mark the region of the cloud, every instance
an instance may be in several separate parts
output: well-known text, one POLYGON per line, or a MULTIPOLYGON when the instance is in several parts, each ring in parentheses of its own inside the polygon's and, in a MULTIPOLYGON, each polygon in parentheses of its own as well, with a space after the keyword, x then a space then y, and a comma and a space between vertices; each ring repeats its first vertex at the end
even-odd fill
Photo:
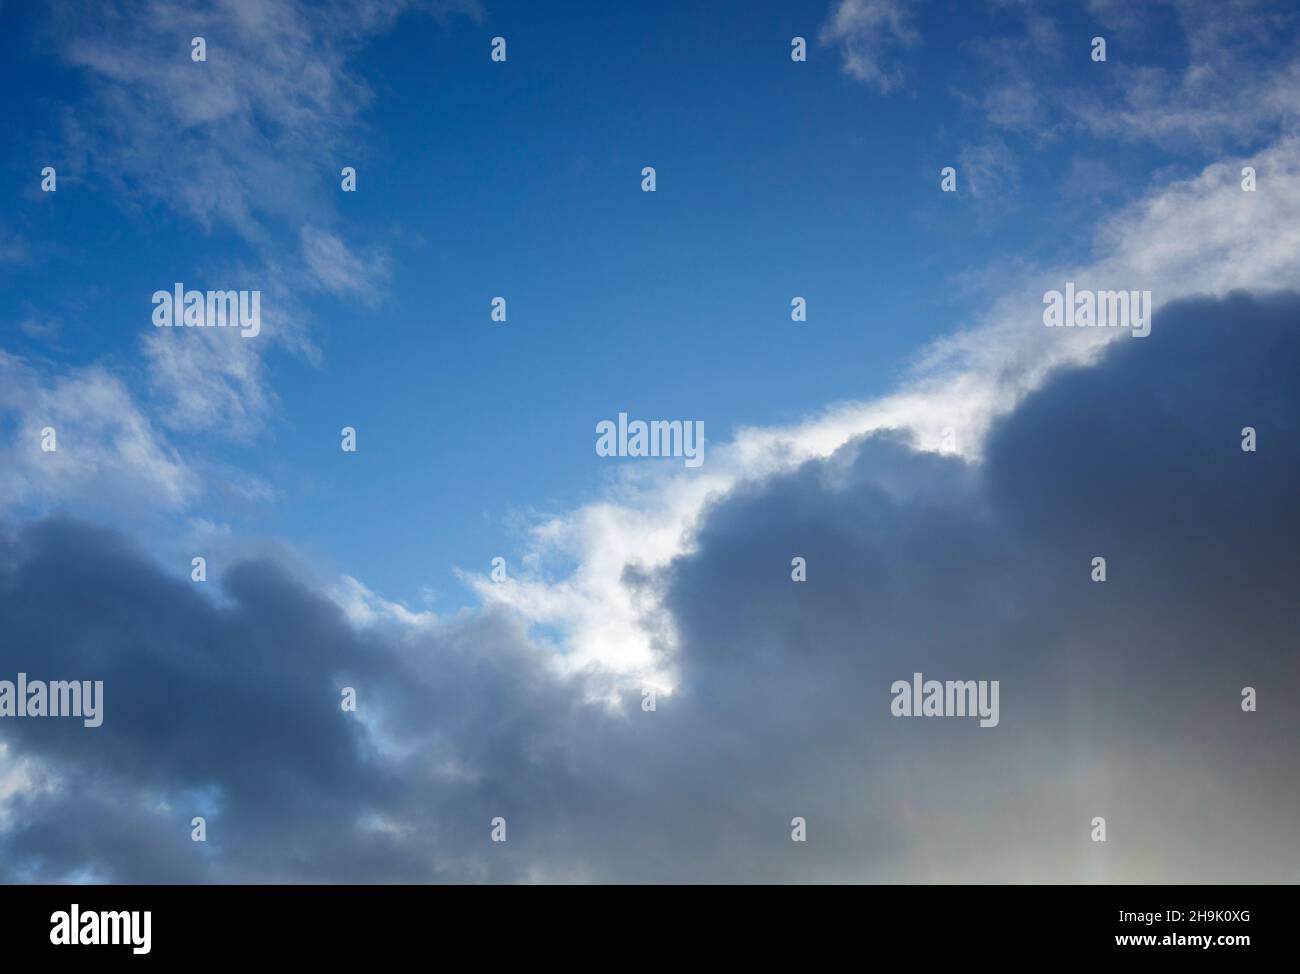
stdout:
POLYGON ((57 317, 30 313, 18 323, 19 329, 30 338, 41 342, 52 343, 57 339, 63 328, 63 322, 57 317))
POLYGON ((118 513, 143 502, 156 509, 177 509, 196 497, 201 487, 197 474, 137 405, 122 382, 97 365, 69 371, 63 374, 48 374, 18 357, 0 351, 0 420, 7 420, 13 433, 8 447, 0 452, 0 509, 46 510, 51 504, 79 503, 89 510, 118 513), (54 428, 56 451, 42 450, 42 429, 54 428))
POLYGON ((1001 141, 997 139, 963 147, 958 156, 958 166, 970 195, 978 200, 997 200, 1002 207, 1015 206, 1015 196, 1020 184, 1020 174, 1019 165, 1014 153, 1001 141))
POLYGON ((821 43, 838 45, 843 59, 843 70, 854 79, 874 87, 884 94, 896 89, 902 82, 901 70, 887 63, 897 47, 912 47, 920 42, 920 34, 912 25, 912 12, 907 5, 896 0, 839 0, 820 34, 821 43))
MULTIPOLYGON (((245 509, 253 505, 263 507, 275 497, 275 490, 255 475, 180 446, 172 433, 218 428, 232 435, 244 435, 269 407, 257 383, 245 383, 246 397, 221 400, 215 391, 200 384, 191 394, 179 395, 169 409, 158 410, 132 393, 125 381, 100 364, 60 369, 43 360, 0 353, 0 514, 38 516, 55 511, 77 510, 131 524, 160 544, 167 544, 164 525, 202 500, 245 509), (54 430, 56 450, 44 451, 42 430, 54 430), (208 411, 213 402, 220 402, 221 412, 208 411)), ((158 356, 185 354, 196 346, 190 343, 168 343, 163 333, 148 348, 158 356)), ((198 373, 201 378, 221 360, 215 353, 198 373)), ((220 341, 208 331, 198 341, 220 341)), ((180 386, 185 369, 175 370, 175 379, 180 386)), ((255 357, 245 360, 254 368, 261 362, 255 357)), ((157 374, 167 375, 165 359, 157 374)))
POLYGON ((247 266, 214 268, 221 289, 233 288, 235 277, 264 292, 262 335, 246 343, 223 341, 195 330, 142 337, 151 386, 174 427, 246 439, 258 430, 272 400, 262 361, 275 342, 314 359, 318 353, 307 337, 307 296, 323 292, 374 302, 385 291, 390 277, 388 256, 378 247, 358 257, 331 225, 340 157, 354 158, 355 138, 372 93, 352 66, 352 58, 370 39, 390 29, 402 13, 421 10, 443 20, 452 13, 482 16, 476 1, 332 0, 322 3, 280 0, 194 4, 156 0, 145 6, 115 2, 77 3, 53 12, 50 37, 66 62, 85 73, 92 111, 78 113, 65 129, 66 148, 93 162, 96 174, 127 205, 163 206, 208 232, 234 231, 252 253, 247 266), (191 61, 191 37, 207 41, 207 61, 191 61))
POLYGON ((32 259, 31 249, 25 240, 0 230, 0 265, 22 265, 30 263, 32 259))
MULTIPOLYGON (((547 787, 528 761, 546 754, 553 721, 574 707, 508 621, 490 616, 403 643, 370 629, 354 630, 339 607, 269 562, 244 562, 223 578, 223 600, 210 601, 196 585, 161 574, 118 535, 76 522, 55 520, 28 527, 0 545, 0 602, 15 613, 2 657, 5 668, 36 674, 74 671, 105 683, 103 736, 92 740, 57 722, 6 721, 0 727, 8 757, 71 784, 56 793, 11 792, 3 809, 4 879, 56 878, 87 870, 114 881, 149 875, 181 881, 331 880, 477 878, 479 865, 459 861, 485 832, 487 807, 518 807, 509 796, 547 787), (190 818, 208 818, 210 846, 190 842, 190 818), (358 719, 339 708, 344 685, 358 689, 358 719)), ((481 874, 507 874, 505 864, 481 874)))
POLYGON ((1066 37, 1042 5, 1030 2, 1015 4, 1024 14, 1024 33, 972 41, 970 45, 984 63, 988 80, 971 100, 978 102, 991 125, 1042 140, 1069 130, 1105 140, 1222 152, 1295 133, 1295 106, 1300 95, 1300 59, 1278 39, 1290 36, 1296 21, 1294 6, 1282 0, 1245 0, 1229 4, 1211 0, 1161 0, 1148 6, 1110 0, 1092 0, 1088 7, 1109 47, 1106 63, 1088 62, 1091 34, 1066 37), (1144 51, 1156 48, 1185 51, 1185 63, 1174 67, 1146 62, 1144 51), (1091 75, 1087 84, 1060 83, 1060 64, 1071 57, 1091 75), (1170 35, 1181 39, 1180 47, 1170 47, 1170 35))
POLYGON ((160 419, 170 430, 186 433, 215 431, 235 439, 246 439, 263 425, 276 398, 266 385, 264 361, 256 346, 257 339, 244 339, 236 329, 150 329, 141 340, 152 390, 162 404, 160 419))
POLYGON ((352 576, 343 576, 331 592, 331 597, 343 610, 350 622, 359 627, 369 627, 389 623, 396 623, 399 629, 407 627, 428 626, 436 623, 436 618, 432 612, 413 612, 401 604, 384 599, 352 576))
POLYGON ((1289 594, 1297 573, 1292 551, 1300 521, 1286 513, 1300 470, 1300 401, 1285 377, 1300 358, 1300 301, 1290 296, 1180 302, 1162 311, 1150 341, 1113 344, 1097 366, 1061 370, 993 428, 979 464, 911 450, 883 433, 780 477, 738 491, 707 514, 692 553, 672 565, 668 598, 683 649, 680 685, 717 719, 703 746, 727 729, 747 739, 747 765, 727 765, 735 793, 750 795, 766 780, 792 811, 830 793, 810 814, 845 865, 837 878, 925 881, 1211 881, 1286 876, 1300 860, 1300 832, 1276 811, 1298 804, 1290 749, 1298 714, 1285 702, 1300 688, 1300 667, 1287 647, 1299 612, 1289 594), (1002 721, 997 733, 888 717, 885 689, 916 670, 938 678, 1001 679, 1002 721), (1237 704, 1246 684, 1281 695, 1267 727, 1250 723, 1237 704), (1269 456, 1239 450, 1242 425, 1270 430, 1269 456), (1086 828, 1094 814, 1108 817, 1108 846, 1092 846, 1086 828), (788 562, 795 553, 808 558, 808 583, 791 583, 788 562), (1109 580, 1094 584, 1087 572, 1095 554, 1109 558, 1109 580), (848 779, 862 795, 840 794, 833 785, 848 779))
MULTIPOLYGON (((698 879, 1251 879, 1289 875, 1297 835, 1272 809, 1294 807, 1294 720, 1283 710, 1242 717, 1234 696, 1246 680, 1294 698, 1295 667, 1273 652, 1291 630, 1294 549, 1294 298, 1175 302, 1180 297, 1300 284, 1300 145, 1289 136, 1165 186, 1098 224, 1091 257, 1018 275, 969 315, 970 328, 932 346, 898 394, 839 406, 790 428, 741 430, 697 471, 632 468, 605 499, 537 526, 521 572, 502 583, 474 582, 487 608, 446 621, 386 601, 349 576, 325 592, 268 559, 248 560, 227 574, 215 599, 162 573, 119 536, 60 519, 24 529, 0 545, 0 609, 15 634, 0 654, 9 669, 100 667, 122 719, 95 736, 42 722, 0 724, 0 871, 9 879, 698 879), (1007 707, 997 738, 888 719, 883 688, 916 665, 1005 680, 1007 707), (1112 332, 1043 330, 1040 295, 1065 281, 1152 288, 1160 311, 1152 338, 1114 345, 1112 332), (1229 466, 1246 413, 1282 448, 1229 466), (1102 603, 1079 563, 1099 544, 1112 554, 1113 601, 1102 603), (1113 809, 1125 835, 1099 851, 1076 823, 1113 809), (806 851, 788 842, 789 816, 808 815, 819 840, 806 851), (211 810, 213 842, 198 848, 187 839, 193 809, 211 810), (814 581, 798 587, 787 576, 794 546, 811 560, 814 581), (346 682, 362 689, 362 715, 342 716, 337 693, 346 682), (509 815, 512 844, 488 846, 486 821, 509 815), (1260 193, 1243 195, 1237 181, 1243 163, 1260 169, 1260 193), (639 711, 641 686, 663 690, 655 715, 639 711), (1180 746, 1209 727, 1213 744, 1197 752, 1180 746), (942 453, 942 430, 956 430, 956 453, 942 453)), ((310 187, 275 191, 287 163, 335 140, 366 92, 346 81, 347 53, 401 5, 329 6, 318 22, 287 2, 202 8, 214 52, 223 33, 234 64, 267 46, 246 32, 285 31, 290 44, 244 79, 219 68, 202 90, 131 58, 173 41, 183 53, 191 29, 175 4, 158 3, 143 22, 95 9, 67 51, 97 79, 98 130, 113 179, 207 227, 236 230, 271 277, 317 292, 366 297, 389 272, 384 253, 351 244, 311 213, 310 187), (178 156, 204 175, 201 191, 149 181, 156 138, 175 130, 178 156), (271 83, 321 49, 340 76, 316 91, 271 83), (232 145, 251 170, 223 174, 232 145), (263 130, 272 109, 294 124, 263 130)), ((201 479, 103 368, 48 375, 9 355, 0 406, 17 433, 0 481, 0 503, 33 507, 54 496, 106 507, 128 495, 183 507, 201 479), (61 456, 52 463, 31 449, 45 413, 59 417, 61 456)), ((175 343, 150 329, 143 340, 166 427, 247 435, 275 402, 263 382, 260 345, 175 343)), ((1132 124, 1163 97, 1176 107, 1172 132, 1207 137, 1285 129, 1290 67, 1279 67, 1242 129, 1192 75, 1117 73, 1132 124)), ((900 81, 888 57, 919 39, 898 5, 845 0, 823 38, 843 47, 847 71, 885 92, 900 81)), ((268 334, 310 353, 300 310, 285 304, 268 334)), ((1211 34, 1192 33, 1192 49, 1205 65, 1211 34)), ((1060 40, 1031 22, 1030 45, 1060 40)), ((1074 120, 1105 133, 1081 102, 1074 120)))
POLYGON ((352 253, 340 238, 333 234, 311 227, 303 227, 301 233, 302 252, 307 272, 320 288, 334 294, 351 294, 364 300, 372 301, 377 297, 379 289, 387 282, 390 273, 386 257, 381 253, 368 258, 362 258, 352 253))
POLYGON ((53 28, 65 60, 86 72, 97 111, 82 138, 91 140, 102 176, 115 179, 130 193, 151 198, 207 227, 227 225, 257 245, 275 240, 275 224, 310 225, 336 175, 335 157, 371 96, 368 87, 350 68, 350 59, 370 37, 388 30, 405 10, 475 12, 477 5, 373 0, 308 3, 292 0, 193 4, 156 0, 142 13, 129 3, 74 3, 56 13, 53 28), (207 41, 207 62, 193 63, 189 43, 196 35, 207 41))
POLYGON ((530 537, 537 570, 521 572, 498 584, 479 576, 472 584, 485 603, 510 607, 536 624, 559 632, 571 666, 608 669, 615 684, 672 686, 673 675, 661 666, 675 642, 673 624, 653 586, 625 584, 648 575, 692 549, 697 523, 707 505, 747 482, 763 480, 812 459, 828 457, 853 438, 878 430, 898 430, 922 450, 942 450, 945 430, 953 430, 958 453, 978 460, 989 427, 1059 367, 1093 361, 1117 335, 1112 329, 1047 329, 1042 326, 1042 294, 1071 280, 1097 288, 1150 288, 1158 307, 1183 296, 1300 285, 1300 143, 1288 138, 1254 155, 1215 163, 1193 177, 1164 185, 1097 224, 1092 256, 1065 265, 1022 267, 970 294, 971 323, 924 350, 904 387, 883 398, 832 406, 820 415, 785 428, 741 428, 730 441, 710 442, 707 463, 694 472, 632 465, 608 497, 537 525, 530 537), (1269 175, 1267 192, 1242 193, 1239 169, 1248 162, 1269 175))
POLYGON ((1165 306, 1147 340, 1112 343, 1093 366, 1061 368, 992 427, 980 462, 914 449, 901 434, 881 431, 716 499, 701 512, 693 548, 634 582, 658 588, 675 624, 676 691, 645 713, 638 690, 593 704, 590 672, 560 672, 511 615, 493 610, 420 626, 354 624, 330 598, 265 561, 244 562, 223 577, 221 599, 161 574, 118 535, 69 520, 30 525, 0 542, 0 612, 8 623, 0 671, 105 680, 104 727, 28 719, 0 723, 4 767, 63 786, 0 791, 0 872, 6 880, 45 880, 88 872, 115 881, 664 881, 1205 882, 1284 881, 1300 863, 1297 803, 1300 664, 1288 647, 1297 626, 1294 498, 1300 487, 1299 296, 1238 294, 1165 306), (1001 723, 890 717, 890 683, 918 671, 937 679, 999 679, 1001 723), (189 842, 189 818, 208 813, 209 844, 189 842), (339 689, 357 688, 360 714, 341 713, 339 689), (1240 451, 1241 426, 1258 427, 1260 451, 1240 451), (1240 711, 1241 687, 1258 688, 1260 712, 1240 711), (1088 841, 1093 816, 1107 817, 1109 842, 1088 841), (506 816, 509 842, 489 842, 489 821, 506 816), (793 816, 808 819, 809 843, 789 841, 793 816), (808 558, 808 582, 790 581, 792 555, 808 558), (1108 581, 1090 581, 1090 560, 1108 557, 1108 581))

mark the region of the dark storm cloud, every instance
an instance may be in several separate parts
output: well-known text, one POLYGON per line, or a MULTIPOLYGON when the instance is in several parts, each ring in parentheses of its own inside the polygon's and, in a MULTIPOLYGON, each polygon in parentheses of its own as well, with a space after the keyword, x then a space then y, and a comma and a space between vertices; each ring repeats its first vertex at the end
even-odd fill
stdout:
POLYGON ((995 429, 981 465, 913 451, 891 435, 872 436, 790 474, 751 485, 720 501, 702 520, 695 552, 643 584, 662 586, 678 630, 680 690, 646 714, 632 693, 619 713, 587 701, 584 682, 558 679, 513 619, 489 613, 399 635, 354 630, 336 607, 270 563, 233 568, 218 601, 159 572, 119 537, 81 523, 52 521, 20 529, 0 550, 0 679, 16 674, 105 680, 105 724, 7 719, 0 728, 10 754, 57 776, 58 786, 11 798, 0 848, 4 879, 58 879, 84 872, 115 880, 510 880, 1293 881, 1300 867, 1297 635, 1300 576, 1300 303, 1293 295, 1184 302, 1158 313, 1149 338, 1117 341, 1099 366, 1059 373, 995 429), (891 717, 889 684, 918 670, 930 678, 1000 680, 1000 723, 891 717), (367 727, 339 711, 339 687, 356 685, 367 727), (207 846, 189 842, 189 817, 212 808, 207 846), (510 841, 490 844, 488 821, 505 815, 510 841), (1258 428, 1259 452, 1240 451, 1240 428, 1258 428), (1240 689, 1259 689, 1259 713, 1241 712, 1240 689), (1090 819, 1106 816, 1109 842, 1090 842, 1090 819), (790 842, 791 817, 807 818, 809 842, 790 842), (808 582, 789 580, 793 556, 808 558, 808 582), (1108 558, 1108 582, 1089 580, 1093 556, 1108 558))
POLYGON ((104 680, 104 726, 90 731, 75 721, 29 719, 6 721, 6 740, 55 767, 62 779, 58 815, 38 814, 8 840, 14 845, 6 864, 19 870, 34 856, 42 869, 69 869, 86 861, 114 875, 145 870, 136 848, 150 847, 137 833, 147 830, 169 854, 154 866, 169 878, 197 877, 200 862, 189 847, 189 818, 224 806, 221 835, 250 850, 315 826, 344 827, 356 813, 358 793, 384 798, 392 786, 376 763, 366 760, 364 739, 356 725, 337 718, 339 690, 348 671, 385 676, 385 668, 343 622, 336 607, 290 581, 271 565, 241 564, 224 581, 232 607, 219 607, 199 594, 198 586, 165 577, 114 534, 73 522, 50 521, 25 530, 5 551, 3 583, 5 664, 8 680, 21 670, 32 678, 104 680), (150 810, 160 801, 217 788, 212 801, 180 801, 170 814, 150 810))
POLYGON ((996 429, 978 469, 941 457, 920 457, 880 436, 856 446, 849 473, 819 463, 730 499, 707 520, 698 555, 678 565, 672 602, 682 631, 684 686, 708 689, 700 707, 748 727, 752 772, 797 812, 849 778, 860 794, 819 805, 808 817, 836 833, 832 851, 861 879, 1281 880, 1300 869, 1297 721, 1300 554, 1300 390, 1300 311, 1294 296, 1257 300, 1236 294, 1224 302, 1183 302, 1160 315, 1150 338, 1119 341, 1101 366, 1059 374, 996 429), (984 731, 968 721, 890 717, 888 687, 916 671, 938 679, 999 679, 1002 724, 984 731), (1270 702, 1256 714, 1240 712, 1240 689, 1249 684, 1270 702), (790 583, 787 565, 794 554, 808 558, 808 583, 790 583), (1108 818, 1106 846, 1089 842, 1087 825, 1096 814, 1108 818), (1092 583, 1089 564, 1096 554, 1108 559, 1109 581, 1092 583), (1260 452, 1241 452, 1241 427, 1259 429, 1260 452))

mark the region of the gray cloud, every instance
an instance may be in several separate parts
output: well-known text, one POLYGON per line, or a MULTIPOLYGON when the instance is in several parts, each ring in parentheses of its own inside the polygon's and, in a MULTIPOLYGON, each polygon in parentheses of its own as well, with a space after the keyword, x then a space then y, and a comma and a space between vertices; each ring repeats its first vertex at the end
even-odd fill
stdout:
POLYGON ((874 880, 879 881, 1287 881, 1300 863, 1297 628, 1300 462, 1300 298, 1235 294, 1222 301, 1186 301, 1160 311, 1149 338, 1114 343, 1099 366, 1060 372, 995 429, 982 463, 914 451, 887 433, 855 441, 833 457, 745 487, 714 504, 701 522, 693 551, 660 574, 623 581, 661 589, 677 626, 679 690, 645 714, 633 689, 614 710, 590 701, 584 679, 557 676, 515 618, 496 611, 406 630, 354 629, 337 606, 271 562, 244 562, 224 576, 218 598, 159 572, 118 535, 79 522, 48 521, 19 528, 0 546, 0 679, 14 672, 106 680, 105 726, 94 731, 48 719, 0 722, 7 772, 47 783, 8 794, 0 821, 0 879, 85 877, 130 881, 874 880), (937 679, 999 679, 1002 723, 891 718, 889 684, 918 670, 937 679), (339 686, 357 686, 364 722, 338 711, 339 686), (189 817, 211 809, 208 846, 189 843, 189 817), (491 816, 509 819, 509 843, 487 841, 491 816), (1092 816, 1108 818, 1109 842, 1088 841, 1092 816), (1240 712, 1243 685, 1259 689, 1260 712, 1240 712), (1241 452, 1239 429, 1259 429, 1259 453, 1241 452), (1089 560, 1108 557, 1109 581, 1090 582, 1089 560), (790 818, 808 819, 809 842, 789 841, 790 818), (809 581, 790 582, 792 556, 808 558, 809 581))

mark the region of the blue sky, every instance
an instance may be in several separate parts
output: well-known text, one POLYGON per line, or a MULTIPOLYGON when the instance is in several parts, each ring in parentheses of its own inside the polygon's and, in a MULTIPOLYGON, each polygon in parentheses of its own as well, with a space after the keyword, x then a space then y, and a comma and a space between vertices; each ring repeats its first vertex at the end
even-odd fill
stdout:
MULTIPOLYGON (((176 443, 223 459, 275 486, 274 502, 210 507, 211 519, 285 539, 394 598, 448 611, 466 600, 450 566, 482 571, 493 556, 518 554, 520 519, 577 506, 615 463, 593 453, 593 424, 618 413, 701 419, 715 442, 745 424, 790 423, 836 401, 866 399, 892 390, 919 348, 970 319, 962 277, 1020 259, 1050 260, 1087 240, 1099 213, 1146 188, 1153 168, 1188 164, 1189 155, 1035 130, 999 132, 970 100, 995 72, 980 44, 1023 34, 1025 14, 1014 5, 920 4, 912 21, 924 40, 893 52, 905 86, 886 94, 845 74, 837 44, 819 41, 827 5, 774 3, 594 10, 501 3, 474 17, 410 12, 346 57, 347 70, 365 88, 354 117, 329 147, 304 146, 285 171, 311 215, 355 249, 379 254, 383 269, 346 296, 306 295, 294 312, 320 353, 314 359, 278 348, 266 354, 266 385, 274 393, 240 443, 178 427, 176 443), (961 173, 957 195, 940 194, 937 173, 973 146, 997 149, 989 173, 961 173), (334 174, 345 163, 359 169, 359 193, 343 195, 334 174), (336 446, 342 425, 359 429, 360 453, 344 457, 336 446), (488 300, 499 293, 510 302, 505 326, 487 321, 488 300), (486 52, 495 35, 507 37, 509 61, 493 64, 486 52), (806 326, 788 320, 794 294, 811 303, 806 326), (790 37, 809 38, 809 62, 790 61, 790 37), (641 166, 657 167, 658 192, 640 193, 641 166)), ((9 5, 5 83, 18 107, 6 153, 12 184, 3 223, 30 241, 33 259, 4 269, 13 350, 71 365, 115 361, 131 389, 148 387, 137 360, 151 292, 176 280, 200 284, 214 263, 256 261, 256 247, 217 217, 204 226, 161 199, 141 199, 132 180, 67 138, 94 110, 94 75, 51 59, 49 27, 40 9, 9 5), (61 322, 57 339, 34 338, 12 326, 33 317, 61 322), (59 169, 59 195, 35 192, 36 174, 47 163, 59 169)), ((1087 57, 1096 20, 1079 8, 1060 17, 1061 52, 1039 66, 1061 86, 1102 92, 1108 69, 1087 57)), ((1161 65, 1178 56, 1157 31, 1113 45, 1114 57, 1161 65)), ((267 235, 292 241, 297 213, 268 214, 267 235)), ((187 40, 183 21, 163 36, 187 40)))
POLYGON ((1294 786, 1242 753, 1295 769, 1291 711, 1239 725, 1235 695, 1250 680, 1286 700, 1300 681, 1282 647, 1298 621, 1286 592, 1300 462, 1290 368, 1300 263, 1300 74, 1293 3, 956 0, 543 5, 482 0, 124 0, 0 5, 0 77, 8 106, 0 172, 0 606, 13 622, 4 669, 93 666, 105 671, 112 715, 95 742, 26 728, 0 736, 0 844, 24 851, 4 877, 174 880, 774 879, 1232 881, 1295 875, 1294 786), (1003 679, 1006 711, 996 738, 890 722, 885 689, 914 665, 1003 679), (1042 295, 1064 285, 1151 290, 1157 317, 1148 339, 1105 329, 1044 329, 1042 295), (262 291, 262 334, 152 327, 152 293, 186 286, 262 291), (619 415, 704 422, 705 462, 597 456, 596 424, 619 415), (1112 854, 1075 844, 1073 828, 1103 805, 1128 824, 1112 854), (480 822, 508 807, 524 841, 502 856, 476 852, 480 822), (784 822, 809 807, 827 844, 791 859, 784 822), (208 801, 215 837, 199 862, 180 822, 208 801), (1099 597, 1083 569, 1100 549, 1112 553, 1115 584, 1099 597), (93 765, 104 773, 79 806, 56 784, 93 765), (1235 431, 1251 423, 1268 447, 1245 469, 1235 431), (362 713, 340 724, 338 687, 361 687, 362 713), (654 723, 638 722, 646 689, 663 694, 654 723), (900 774, 913 765, 947 769, 938 784, 900 774), (1180 772, 1144 792, 1154 760, 1180 772), (976 796, 981 811, 955 811, 950 792, 976 796), (794 555, 809 558, 806 587, 790 577, 794 555), (190 581, 193 556, 208 558, 209 581, 190 581), (357 168, 357 193, 340 191, 341 167, 357 168), (1209 727, 1211 756, 1183 746, 1209 727), (489 320, 493 297, 508 299, 508 322, 489 320), (808 61, 791 61, 791 37, 807 38, 808 61), (656 167, 657 192, 641 192, 641 167, 656 167), (940 191, 942 167, 957 168, 957 192, 940 191), (790 320, 792 297, 808 299, 808 321, 790 320), (357 429, 358 452, 340 450, 342 427, 357 429), (58 452, 39 449, 44 427, 58 429, 58 452), (207 61, 190 60, 192 36, 207 39, 207 61))

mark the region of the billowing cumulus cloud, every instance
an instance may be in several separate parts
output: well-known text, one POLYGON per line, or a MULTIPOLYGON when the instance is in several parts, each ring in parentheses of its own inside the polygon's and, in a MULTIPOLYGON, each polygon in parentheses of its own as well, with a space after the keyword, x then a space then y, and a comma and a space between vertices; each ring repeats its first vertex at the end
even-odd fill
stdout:
POLYGON ((0 867, 6 880, 470 880, 1287 881, 1300 865, 1297 727, 1300 516, 1299 299, 1242 293, 1163 306, 1147 339, 1111 343, 1095 365, 1064 365, 991 427, 981 458, 917 451, 909 438, 883 429, 794 468, 751 479, 702 508, 692 548, 653 572, 622 572, 613 584, 656 597, 672 614, 674 690, 647 713, 634 686, 609 707, 585 670, 562 666, 529 639, 526 622, 503 608, 405 627, 372 624, 268 561, 240 563, 223 576, 219 596, 161 573, 120 536, 78 521, 49 521, 12 530, 0 548, 0 612, 6 620, 0 674, 105 680, 104 726, 26 718, 0 722, 0 867), (931 678, 1000 681, 1000 722, 890 716, 890 684, 919 671, 931 678), (190 817, 208 816, 209 843, 189 841, 190 817), (357 687, 359 714, 340 711, 340 687, 357 687), (489 820, 507 818, 508 842, 489 842, 489 820), (792 817, 808 820, 808 843, 790 842, 792 817), (1258 689, 1259 712, 1241 711, 1242 687, 1258 689), (1107 818, 1108 842, 1089 841, 1094 816, 1107 818), (1241 451, 1242 427, 1258 429, 1258 452, 1241 451), (791 581, 790 559, 807 558, 808 581, 791 581), (1107 582, 1090 580, 1091 558, 1107 558, 1107 582))
POLYGON ((920 449, 953 451, 975 461, 982 457, 989 428, 1057 368, 1090 363, 1113 341, 1130 341, 1122 328, 1045 329, 1039 324, 1044 293, 1069 281, 1149 286, 1159 305, 1192 296, 1223 296, 1238 288, 1256 290, 1300 285, 1300 248, 1295 227, 1300 225, 1300 142, 1289 137, 1251 156, 1215 162, 1193 176, 1163 185, 1099 221, 1088 254, 1049 266, 1018 266, 989 276, 977 289, 972 320, 923 349, 906 381, 888 396, 828 406, 822 413, 784 427, 742 427, 731 440, 711 439, 707 464, 695 471, 650 467, 627 467, 617 487, 594 502, 536 526, 526 568, 499 585, 480 575, 474 586, 484 602, 511 608, 560 633, 572 666, 601 666, 615 674, 671 687, 674 677, 662 660, 675 638, 671 616, 661 610, 658 588, 630 589, 620 582, 627 575, 651 575, 690 551, 704 507, 742 483, 791 470, 810 460, 827 458, 851 440, 879 430, 895 430, 920 449), (1246 164, 1271 174, 1268 192, 1243 193, 1239 175, 1246 164))

